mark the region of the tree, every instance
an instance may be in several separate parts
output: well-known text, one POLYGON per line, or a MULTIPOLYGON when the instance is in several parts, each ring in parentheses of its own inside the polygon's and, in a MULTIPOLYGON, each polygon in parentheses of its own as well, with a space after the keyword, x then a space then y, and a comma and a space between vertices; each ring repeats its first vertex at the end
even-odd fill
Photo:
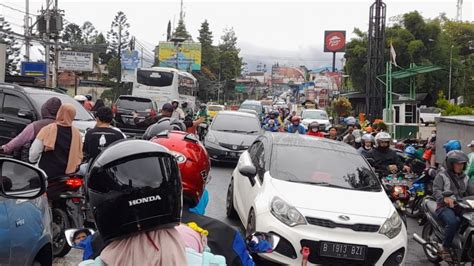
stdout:
POLYGON ((82 36, 83 36, 82 30, 80 26, 74 23, 70 23, 65 27, 63 31, 62 38, 63 42, 64 42, 69 45, 79 45, 84 43, 83 40, 82 36))
POLYGON ((345 55, 346 61, 345 68, 345 72, 349 73, 351 82, 353 84, 354 88, 360 91, 365 91, 365 87, 367 72, 367 49, 368 43, 367 34, 362 32, 359 28, 355 28, 353 32, 355 33, 357 37, 352 39, 346 46, 346 51, 345 55))
POLYGON ((352 109, 352 106, 350 102, 347 98, 343 97, 339 97, 334 101, 332 103, 332 108, 334 111, 338 116, 339 117, 343 117, 349 115, 352 109))
POLYGON ((205 67, 207 71, 209 71, 216 74, 219 69, 218 52, 217 48, 213 44, 213 37, 212 33, 209 28, 209 24, 206 19, 201 25, 201 27, 199 30, 199 35, 198 39, 201 44, 202 52, 202 67, 205 67))
POLYGON ((130 35, 128 29, 130 28, 130 24, 127 22, 127 18, 125 14, 120 10, 115 17, 111 24, 111 29, 107 32, 108 50, 112 55, 112 56, 120 58, 121 51, 129 41, 130 35))
POLYGON ((12 32, 10 24, 3 18, 5 17, 0 16, 0 43, 6 44, 6 57, 5 68, 6 74, 13 75, 18 73, 18 64, 20 61, 20 45, 15 37, 10 33, 12 32))
POLYGON ((235 87, 235 78, 241 75, 241 71, 242 63, 242 59, 239 55, 240 50, 237 46, 237 38, 235 32, 232 28, 226 28, 221 38, 221 43, 219 46, 219 72, 221 79, 225 81, 224 92, 224 99, 231 99, 235 98, 234 85, 235 87))
POLYGON ((85 21, 81 29, 82 31, 82 38, 84 42, 84 44, 95 44, 96 40, 98 36, 98 32, 90 21, 85 21))
POLYGON ((171 37, 171 21, 169 20, 167 27, 167 41, 170 41, 171 37))
POLYGON ((173 34, 173 37, 175 37, 187 39, 191 39, 191 36, 187 30, 183 19, 181 17, 179 21, 178 20, 178 25, 175 30, 173 34))

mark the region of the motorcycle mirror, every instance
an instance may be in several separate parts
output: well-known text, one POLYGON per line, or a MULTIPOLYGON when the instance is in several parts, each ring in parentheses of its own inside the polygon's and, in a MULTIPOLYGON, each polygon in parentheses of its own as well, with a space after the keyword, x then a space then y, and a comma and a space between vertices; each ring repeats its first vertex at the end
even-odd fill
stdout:
POLYGON ((277 246, 281 238, 277 235, 270 233, 258 232, 256 232, 247 237, 246 241, 248 250, 252 253, 270 253, 274 251, 277 246))
POLYGON ((65 237, 67 242, 70 247, 77 248, 75 241, 79 242, 85 238, 90 235, 92 235, 96 232, 92 229, 88 228, 75 228, 71 229, 68 229, 64 231, 65 237), (80 238, 83 237, 82 239, 80 238))

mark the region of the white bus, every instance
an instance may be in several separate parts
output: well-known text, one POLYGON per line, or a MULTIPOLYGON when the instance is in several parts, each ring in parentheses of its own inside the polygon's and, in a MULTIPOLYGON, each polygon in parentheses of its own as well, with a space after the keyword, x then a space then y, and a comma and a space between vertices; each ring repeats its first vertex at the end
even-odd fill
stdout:
POLYGON ((178 99, 181 103, 185 101, 188 102, 188 106, 194 108, 198 87, 198 83, 192 74, 172 68, 158 67, 154 67, 150 68, 138 68, 136 71, 135 78, 133 83, 132 96, 149 97, 157 103, 159 108, 161 108, 163 104, 169 102, 170 104, 173 99, 178 99))

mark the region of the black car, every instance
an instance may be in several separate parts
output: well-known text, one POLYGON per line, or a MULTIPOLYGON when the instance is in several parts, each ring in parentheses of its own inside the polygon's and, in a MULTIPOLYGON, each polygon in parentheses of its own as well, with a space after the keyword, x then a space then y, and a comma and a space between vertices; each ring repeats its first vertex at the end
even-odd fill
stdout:
POLYGON ((209 130, 204 140, 204 145, 212 161, 233 162, 237 162, 240 156, 253 142, 262 132, 260 126, 260 122, 257 116, 252 114, 235 111, 220 111, 211 123, 209 130))
POLYGON ((151 99, 146 97, 142 97, 126 95, 120 95, 113 107, 114 116, 114 120, 115 126, 121 130, 125 134, 130 137, 140 136, 144 133, 148 126, 139 124, 142 122, 148 117, 158 116, 158 111, 157 104, 151 99), (136 112, 138 115, 138 125, 134 122, 133 112, 136 112))
POLYGON ((0 145, 4 145, 19 134, 30 123, 42 119, 41 114, 41 107, 47 100, 53 97, 58 97, 64 103, 70 103, 74 105, 76 110, 76 116, 73 124, 84 134, 86 130, 95 126, 95 119, 83 106, 67 94, 56 92, 46 88, 42 89, 38 88, 26 87, 5 83, 0 83, 0 145))

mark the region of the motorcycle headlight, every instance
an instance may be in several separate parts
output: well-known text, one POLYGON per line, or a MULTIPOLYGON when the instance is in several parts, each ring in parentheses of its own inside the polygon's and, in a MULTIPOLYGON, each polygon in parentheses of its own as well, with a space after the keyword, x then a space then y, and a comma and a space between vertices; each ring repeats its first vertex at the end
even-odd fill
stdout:
POLYGON ((398 211, 394 211, 390 218, 388 218, 382 226, 379 231, 379 233, 384 235, 391 239, 392 239, 398 235, 401 231, 402 227, 402 221, 400 217, 397 212, 398 211))
POLYGON ((306 224, 306 221, 303 215, 295 208, 291 206, 281 199, 277 197, 274 197, 271 203, 271 213, 279 220, 287 225, 292 227, 298 225, 306 224))

